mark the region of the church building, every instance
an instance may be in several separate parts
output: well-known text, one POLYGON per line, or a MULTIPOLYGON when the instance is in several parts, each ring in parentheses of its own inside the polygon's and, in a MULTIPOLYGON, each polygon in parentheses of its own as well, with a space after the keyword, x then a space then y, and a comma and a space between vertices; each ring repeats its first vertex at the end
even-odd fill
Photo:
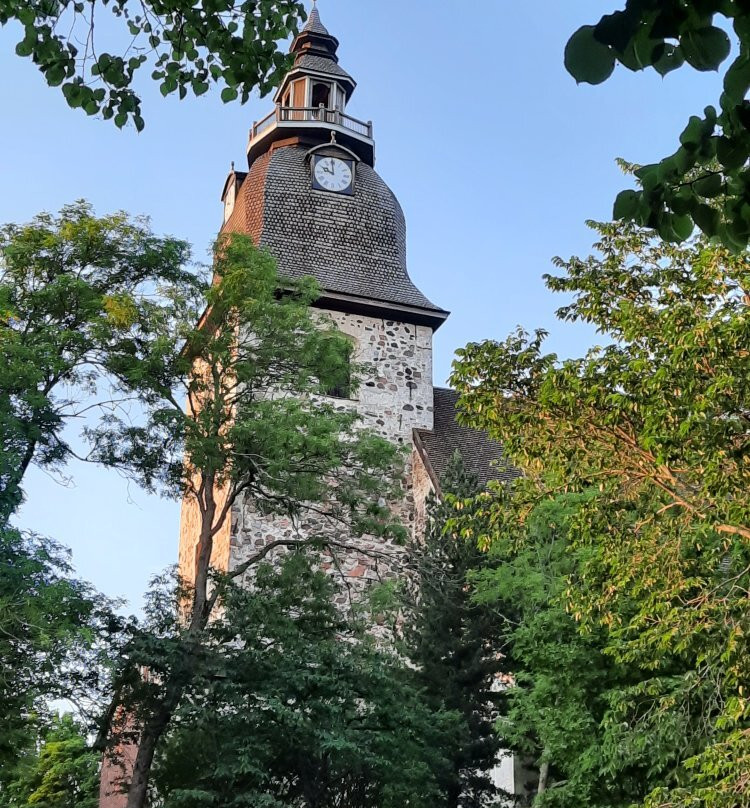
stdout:
MULTIPOLYGON (((502 460, 500 446, 481 433, 456 424, 456 392, 432 385, 432 337, 450 314, 415 286, 407 271, 405 217, 396 197, 376 171, 373 123, 350 116, 347 107, 357 84, 338 61, 339 42, 323 25, 316 7, 292 45, 293 66, 277 90, 273 111, 251 127, 247 149, 247 171, 231 170, 223 187, 224 220, 221 233, 242 232, 276 258, 281 277, 314 276, 323 292, 316 304, 353 342, 353 361, 373 369, 355 391, 337 390, 338 405, 357 409, 363 426, 406 448, 405 495, 398 515, 416 541, 424 532, 426 503, 430 493, 440 493, 440 480, 456 450, 481 483, 513 476, 502 460)), ((260 515, 249 504, 238 500, 213 544, 212 566, 230 572, 274 539, 293 537, 306 529, 279 517, 260 515)), ((391 549, 396 560, 403 550, 366 537, 354 540, 334 563, 347 579, 350 590, 398 573, 383 560, 391 549)), ((197 518, 188 501, 183 504, 178 565, 184 580, 194 580, 197 518)), ((116 785, 116 772, 103 772, 101 808, 122 808, 125 802, 116 785)), ((494 773, 504 788, 513 792, 513 762, 506 758, 494 773)), ((322 557, 323 567, 330 567, 334 559, 322 557)))

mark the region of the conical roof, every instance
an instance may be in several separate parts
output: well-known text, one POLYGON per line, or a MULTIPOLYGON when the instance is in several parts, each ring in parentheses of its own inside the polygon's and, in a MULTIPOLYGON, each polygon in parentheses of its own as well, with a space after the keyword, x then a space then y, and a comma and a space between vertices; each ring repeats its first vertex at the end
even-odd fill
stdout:
POLYGON ((335 39, 324 26, 321 21, 317 6, 313 6, 307 21, 302 30, 304 32, 308 32, 317 34, 335 39))

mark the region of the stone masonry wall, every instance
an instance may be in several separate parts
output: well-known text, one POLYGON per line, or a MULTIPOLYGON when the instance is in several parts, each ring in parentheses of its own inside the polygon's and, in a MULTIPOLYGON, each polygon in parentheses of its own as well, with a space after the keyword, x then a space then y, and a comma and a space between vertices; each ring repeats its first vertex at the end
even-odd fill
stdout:
MULTIPOLYGON (((429 429, 433 428, 432 330, 428 327, 362 315, 328 312, 338 328, 355 341, 354 361, 368 366, 368 371, 352 399, 335 399, 343 407, 354 407, 362 417, 361 424, 396 444, 405 447, 404 500, 398 507, 398 516, 411 535, 416 526, 412 474, 412 433, 414 428, 429 429)), ((336 549, 321 557, 322 567, 344 574, 345 590, 340 599, 344 602, 365 587, 369 582, 397 575, 401 551, 396 547, 372 538, 340 537, 349 549, 336 549)), ((233 569, 269 543, 280 538, 303 537, 315 529, 317 516, 313 514, 304 517, 301 524, 293 524, 287 519, 260 516, 248 502, 238 502, 232 511, 229 568, 233 569)))

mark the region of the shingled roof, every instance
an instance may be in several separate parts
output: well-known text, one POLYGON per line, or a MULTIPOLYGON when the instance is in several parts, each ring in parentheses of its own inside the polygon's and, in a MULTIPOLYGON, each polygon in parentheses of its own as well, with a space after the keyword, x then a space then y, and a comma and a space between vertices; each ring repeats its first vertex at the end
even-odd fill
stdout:
POLYGON ((415 429, 415 443, 438 491, 440 483, 456 450, 460 452, 465 466, 469 471, 476 475, 480 484, 484 487, 492 480, 509 480, 519 475, 517 470, 510 466, 504 457, 501 445, 488 437, 485 432, 468 428, 457 423, 456 418, 458 397, 458 393, 452 389, 435 387, 434 392, 434 430, 415 429))
POLYGON ((324 36, 330 37, 332 36, 322 23, 320 17, 317 7, 314 6, 309 15, 305 25, 301 31, 318 34, 324 36))
POLYGON ((306 148, 286 145, 253 163, 245 188, 248 195, 247 210, 255 216, 260 215, 261 226, 256 235, 250 226, 248 231, 277 258, 281 275, 292 278, 313 275, 325 291, 356 297, 373 305, 394 304, 419 309, 438 326, 448 313, 427 299, 411 280, 406 267, 406 225, 401 207, 386 184, 371 167, 362 162, 357 165, 355 191, 350 197, 318 193, 312 189, 306 148))

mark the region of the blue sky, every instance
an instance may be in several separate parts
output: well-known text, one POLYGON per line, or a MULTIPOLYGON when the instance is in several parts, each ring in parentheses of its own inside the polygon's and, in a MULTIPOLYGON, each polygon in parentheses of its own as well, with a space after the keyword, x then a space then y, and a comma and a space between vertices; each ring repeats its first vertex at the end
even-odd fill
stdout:
MULTIPOLYGON (((472 340, 503 337, 518 324, 550 331, 549 348, 563 355, 577 355, 596 339, 588 330, 555 322, 554 311, 563 301, 543 288, 542 274, 551 270, 550 258, 589 252, 593 238, 584 221, 609 218, 615 193, 627 184, 613 160, 618 156, 644 163, 670 154, 689 115, 718 100, 718 77, 683 70, 662 80, 654 72, 633 74, 621 69, 602 87, 577 86, 563 69, 563 47, 570 32, 620 5, 617 0, 541 2, 414 0, 319 0, 322 21, 341 40, 340 60, 359 84, 348 110, 357 117, 374 120, 378 171, 398 196, 407 217, 409 270, 416 283, 433 301, 453 312, 435 339, 435 382, 445 383, 454 350, 472 340)), ((270 99, 223 105, 216 94, 183 100, 162 99, 155 84, 143 84, 145 129, 141 134, 69 109, 57 89, 48 88, 33 64, 12 54, 19 30, 10 25, 0 31, 0 222, 21 221, 79 198, 90 200, 100 214, 121 209, 150 216, 155 230, 190 240, 201 261, 221 222, 220 192, 231 160, 242 168, 248 128, 270 108, 270 99)), ((31 474, 19 523, 70 546, 77 571, 110 596, 124 597, 137 609, 149 578, 176 560, 179 505, 147 495, 113 473, 72 465, 67 486, 37 471, 31 474)))

